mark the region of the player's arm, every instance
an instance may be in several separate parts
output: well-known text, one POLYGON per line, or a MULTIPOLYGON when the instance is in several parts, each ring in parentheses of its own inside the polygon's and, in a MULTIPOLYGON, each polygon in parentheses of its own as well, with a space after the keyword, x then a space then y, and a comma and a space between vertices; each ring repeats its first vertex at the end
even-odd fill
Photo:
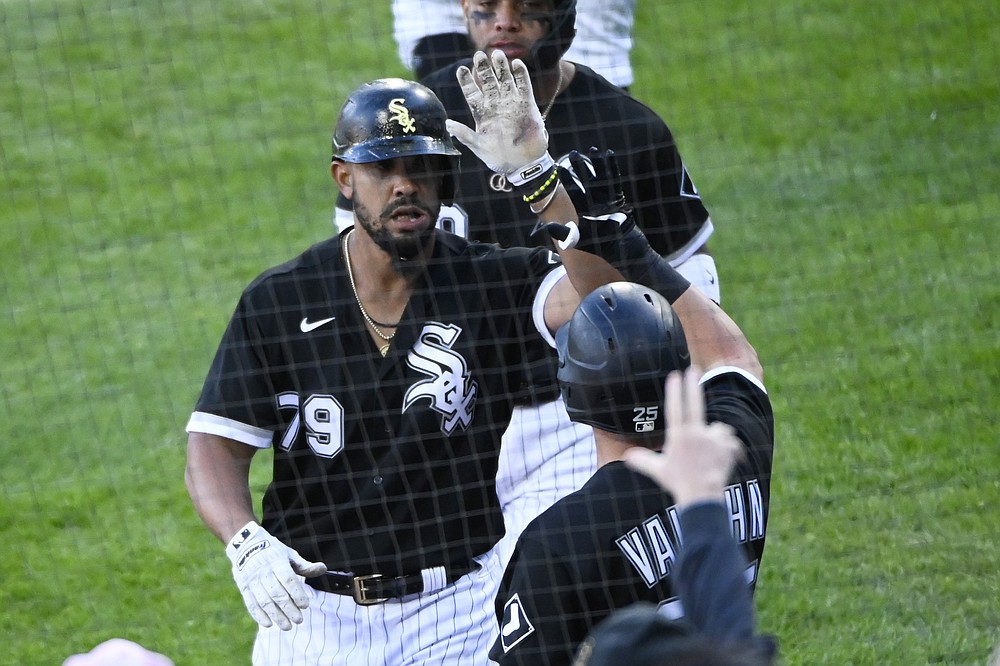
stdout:
POLYGON ((592 149, 586 161, 579 153, 571 153, 570 160, 573 170, 561 173, 573 210, 580 212, 576 220, 560 223, 557 219, 541 228, 550 235, 564 257, 570 248, 605 258, 627 280, 654 288, 670 302, 682 323, 693 363, 708 371, 724 366, 736 367, 762 381, 763 373, 757 354, 735 322, 713 301, 695 288, 652 248, 635 223, 633 212, 625 200, 616 161, 612 152, 592 149))
POLYGON ((190 432, 185 482, 197 511, 211 531, 226 544, 226 553, 232 563, 232 573, 250 615, 265 629, 275 625, 285 631, 304 620, 301 610, 308 607, 309 600, 299 576, 311 577, 323 574, 326 570, 325 564, 306 560, 297 552, 277 539, 257 523, 253 512, 249 481, 249 471, 255 448, 234 440, 211 434, 190 432))
POLYGON ((528 666, 537 664, 569 665, 577 644, 583 639, 588 629, 581 601, 584 597, 583 585, 571 575, 567 566, 545 543, 522 536, 506 572, 498 601, 500 634, 489 654, 490 659, 503 666, 528 666))
POLYGON ((476 125, 475 130, 452 120, 447 121, 448 130, 475 153, 490 169, 505 176, 521 193, 539 219, 539 228, 564 228, 576 235, 564 236, 556 244, 570 279, 555 286, 546 301, 545 322, 551 332, 570 319, 581 297, 607 282, 627 279, 654 287, 676 305, 687 336, 693 362, 708 370, 727 364, 739 367, 759 378, 763 375, 756 353, 730 318, 696 289, 687 294, 691 285, 650 248, 648 242, 624 211, 616 210, 625 206, 618 172, 612 156, 605 154, 602 177, 579 170, 592 176, 579 206, 566 190, 547 148, 547 132, 534 99, 527 69, 519 59, 510 63, 499 49, 490 57, 480 51, 473 57, 474 74, 467 66, 458 67, 457 77, 476 125), (579 209, 593 213, 595 206, 607 211, 580 224, 579 209), (573 249, 581 239, 580 229, 588 230, 588 253, 573 249), (629 222, 628 236, 618 233, 620 223, 616 215, 629 222), (593 241, 592 226, 604 228, 605 238, 593 241))
MULTIPOLYGON (((559 249, 559 254, 568 277, 555 285, 545 302, 545 323, 552 333, 571 319, 582 298, 602 285, 625 279, 618 270, 611 266, 606 260, 591 253, 573 249, 559 249)), ((550 204, 538 214, 539 226, 550 222, 557 223, 577 219, 577 213, 572 201, 561 183, 557 183, 550 204)))
POLYGON ((722 308, 695 287, 686 290, 672 305, 680 320, 687 340, 692 363, 703 368, 706 372, 723 366, 740 368, 757 379, 763 381, 763 370, 756 352, 739 327, 722 308))
POLYGON ((249 483, 249 473, 252 459, 257 449, 237 441, 212 434, 191 432, 188 439, 185 481, 190 496, 197 512, 210 531, 224 544, 247 523, 255 520, 249 483))
MULTIPOLYGON (((548 135, 534 98, 527 68, 519 58, 510 63, 502 51, 496 50, 491 57, 479 51, 473 57, 473 71, 464 66, 458 68, 457 77, 476 126, 472 129, 451 119, 447 120, 447 128, 453 136, 467 146, 494 172, 505 176, 539 217, 539 223, 577 221, 576 210, 560 181, 555 163, 548 152, 548 135)), ((582 297, 603 283, 623 279, 603 258, 580 252, 560 252, 569 280, 560 282, 551 292, 545 306, 545 321, 551 332, 568 321, 582 297)))

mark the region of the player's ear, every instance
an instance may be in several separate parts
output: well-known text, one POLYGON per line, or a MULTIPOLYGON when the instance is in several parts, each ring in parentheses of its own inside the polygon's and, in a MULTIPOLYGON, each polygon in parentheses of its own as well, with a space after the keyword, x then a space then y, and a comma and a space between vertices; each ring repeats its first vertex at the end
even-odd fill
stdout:
POLYGON ((339 191, 346 199, 352 199, 353 193, 353 183, 350 170, 347 164, 340 160, 334 159, 331 163, 331 173, 339 191))

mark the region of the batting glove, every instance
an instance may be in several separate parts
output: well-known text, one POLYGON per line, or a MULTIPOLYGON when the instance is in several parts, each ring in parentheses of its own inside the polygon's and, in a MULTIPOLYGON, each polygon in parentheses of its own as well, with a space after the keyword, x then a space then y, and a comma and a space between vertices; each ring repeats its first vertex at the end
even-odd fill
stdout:
POLYGON ((619 168, 612 150, 601 151, 593 146, 586 156, 577 151, 571 151, 567 156, 568 164, 560 163, 559 176, 580 217, 580 223, 539 223, 531 234, 547 233, 561 250, 578 249, 603 257, 616 267, 627 261, 627 247, 622 246, 622 241, 635 227, 635 222, 623 193, 619 168))
POLYGON ((274 537, 256 522, 250 521, 227 543, 226 552, 232 563, 232 572, 250 614, 261 627, 268 628, 275 624, 284 631, 292 629, 292 623, 299 624, 304 620, 301 611, 309 606, 309 600, 300 577, 316 577, 326 572, 325 563, 307 561, 295 551, 274 537))
POLYGON ((534 99, 531 81, 526 65, 517 58, 511 64, 502 51, 496 50, 490 59, 484 52, 477 52, 473 58, 474 73, 466 66, 459 67, 456 75, 476 125, 475 131, 463 124, 449 119, 446 123, 448 131, 458 140, 475 153, 477 157, 493 171, 506 177, 513 186, 522 187, 533 179, 548 173, 555 164, 548 152, 548 135, 540 112, 534 99))
POLYGON ((653 250, 641 230, 637 227, 633 213, 623 194, 619 169, 613 151, 591 148, 586 158, 576 151, 569 154, 569 168, 560 168, 560 180, 573 201, 579 216, 580 223, 538 223, 531 235, 546 233, 560 250, 577 249, 602 257, 628 280, 654 288, 672 304, 690 287, 690 283, 653 250))

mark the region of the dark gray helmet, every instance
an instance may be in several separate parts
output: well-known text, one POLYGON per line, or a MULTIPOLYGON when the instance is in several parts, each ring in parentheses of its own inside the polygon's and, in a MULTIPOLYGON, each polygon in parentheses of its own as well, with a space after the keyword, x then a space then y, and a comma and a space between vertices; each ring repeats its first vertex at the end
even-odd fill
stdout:
POLYGON ((576 34, 576 0, 556 0, 554 4, 554 13, 550 32, 533 46, 527 62, 529 69, 533 71, 540 69, 546 70, 554 67, 570 47, 576 34))
MULTIPOLYGON (((364 84, 351 93, 340 111, 333 137, 333 158, 350 163, 368 163, 415 155, 439 155, 453 158, 459 155, 445 126, 446 112, 438 97, 428 88, 418 83, 398 78, 378 79, 364 84)), ((450 160, 441 199, 449 202, 454 195, 454 160, 450 160)))
POLYGON ((668 302, 654 290, 633 283, 617 282, 600 287, 583 299, 571 320, 557 331, 556 342, 559 359, 558 382, 570 419, 625 436, 664 431, 663 389, 667 373, 689 367, 690 358, 682 326, 668 302))

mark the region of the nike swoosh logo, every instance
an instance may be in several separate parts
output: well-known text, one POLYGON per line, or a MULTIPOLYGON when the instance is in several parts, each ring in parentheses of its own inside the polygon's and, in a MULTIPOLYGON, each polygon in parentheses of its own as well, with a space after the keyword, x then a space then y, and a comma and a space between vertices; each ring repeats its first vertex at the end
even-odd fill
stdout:
POLYGON ((323 319, 313 322, 309 322, 307 318, 303 318, 300 323, 300 330, 304 333, 308 333, 336 319, 336 316, 323 319))

